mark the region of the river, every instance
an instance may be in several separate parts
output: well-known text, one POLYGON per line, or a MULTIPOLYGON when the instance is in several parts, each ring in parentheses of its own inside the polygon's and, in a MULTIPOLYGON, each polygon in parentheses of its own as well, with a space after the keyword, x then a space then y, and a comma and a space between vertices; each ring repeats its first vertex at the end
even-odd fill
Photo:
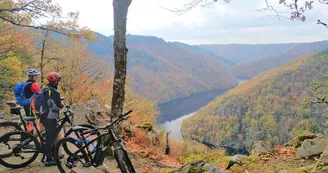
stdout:
MULTIPOLYGON (((215 90, 209 91, 207 92, 199 93, 192 95, 188 97, 180 98, 159 105, 159 107, 161 112, 161 116, 160 116, 158 121, 161 123, 166 131, 171 131, 170 137, 173 138, 177 139, 181 139, 182 138, 181 133, 181 128, 182 122, 183 120, 192 116, 198 111, 198 109, 206 105, 217 97, 222 94, 228 90, 220 90, 215 90)), ((249 79, 238 79, 238 84, 240 84, 248 80, 249 79)))

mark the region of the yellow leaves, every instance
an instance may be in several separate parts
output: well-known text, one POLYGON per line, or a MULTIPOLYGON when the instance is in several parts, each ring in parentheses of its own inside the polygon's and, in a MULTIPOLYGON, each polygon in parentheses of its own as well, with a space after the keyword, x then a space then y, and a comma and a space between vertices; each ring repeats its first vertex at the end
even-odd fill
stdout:
POLYGON ((80 30, 79 33, 82 38, 85 38, 91 41, 96 41, 97 39, 97 37, 95 33, 89 29, 88 28, 84 28, 80 30))
POLYGON ((2 80, 3 80, 12 85, 13 85, 19 81, 22 73, 21 62, 16 56, 12 56, 0 61, 0 72, 2 80))
POLYGON ((33 41, 34 43, 33 38, 29 35, 28 35, 26 31, 17 29, 16 27, 11 26, 8 24, 0 20, 0 59, 3 59, 7 57, 9 52, 13 54, 26 52, 32 47, 33 41))

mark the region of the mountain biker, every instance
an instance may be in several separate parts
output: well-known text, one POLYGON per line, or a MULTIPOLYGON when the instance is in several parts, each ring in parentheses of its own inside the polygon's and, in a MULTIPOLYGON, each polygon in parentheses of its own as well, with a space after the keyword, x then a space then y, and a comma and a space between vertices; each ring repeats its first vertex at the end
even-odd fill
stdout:
MULTIPOLYGON (((27 72, 28 80, 25 82, 27 83, 25 88, 24 91, 25 97, 28 99, 32 97, 34 93, 42 91, 39 85, 37 84, 38 78, 40 74, 36 69, 29 69, 27 72)), ((24 106, 25 115, 28 116, 33 116, 30 104, 24 106)), ((28 131, 32 133, 33 127, 32 123, 28 122, 26 125, 28 131)), ((36 122, 37 124, 39 123, 37 122, 36 122)))
POLYGON ((53 166, 57 164, 54 158, 53 153, 54 144, 57 136, 56 137, 57 125, 57 120, 59 117, 59 112, 64 106, 61 102, 60 94, 57 90, 58 84, 61 79, 61 75, 56 72, 52 72, 47 75, 47 77, 48 83, 46 87, 51 91, 47 99, 48 109, 46 115, 41 114, 40 116, 40 120, 41 124, 46 128, 45 134, 46 138, 46 142, 44 150, 46 154, 46 159, 45 166, 53 166))

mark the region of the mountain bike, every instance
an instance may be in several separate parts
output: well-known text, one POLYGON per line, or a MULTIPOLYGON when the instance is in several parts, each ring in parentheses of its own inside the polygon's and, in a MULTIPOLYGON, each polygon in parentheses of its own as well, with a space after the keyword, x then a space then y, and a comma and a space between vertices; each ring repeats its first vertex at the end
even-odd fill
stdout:
MULTIPOLYGON (((23 131, 28 132, 27 126, 27 122, 30 122, 36 120, 34 119, 38 117, 31 117, 27 116, 23 117, 23 116, 21 113, 22 106, 18 106, 15 102, 11 101, 10 101, 6 104, 10 106, 10 113, 12 116, 17 115, 19 116, 20 122, 7 121, 1 122, 0 123, 0 136, 1 136, 5 133, 12 131, 23 131)), ((65 137, 73 134, 75 130, 73 128, 75 126, 70 119, 67 122, 72 128, 71 127, 68 131, 66 127, 67 126, 63 126, 65 137)), ((80 124, 76 126, 80 126, 91 129, 95 129, 95 127, 93 125, 89 124, 80 124)))
POLYGON ((92 166, 96 167, 102 165, 104 160, 104 152, 109 145, 114 154, 115 159, 122 173, 134 173, 136 172, 132 164, 127 151, 123 143, 122 139, 116 136, 113 129, 115 125, 129 118, 128 113, 129 115, 132 111, 126 113, 119 116, 116 120, 109 124, 105 126, 83 132, 82 135, 88 134, 92 134, 97 133, 102 130, 107 131, 96 138, 88 142, 72 137, 66 137, 58 141, 55 148, 55 158, 57 162, 57 166, 61 173, 71 172, 74 167, 81 166, 87 167, 92 166), (70 150, 60 162, 58 153, 60 147, 65 144, 68 148, 70 150), (96 147, 93 151, 89 151, 90 147, 91 143, 100 139, 102 140, 106 137, 109 139, 101 145, 96 147))
POLYGON ((21 122, 17 122, 9 121, 0 122, 0 136, 1 136, 5 133, 9 132, 10 131, 27 131, 26 122, 28 122, 29 119, 22 116, 21 112, 22 106, 16 106, 18 105, 14 102, 7 102, 7 103, 10 107, 10 112, 11 116, 18 115, 20 119, 21 122))
MULTIPOLYGON (((27 120, 32 122, 36 130, 36 134, 32 134, 25 131, 15 131, 9 132, 5 134, 0 137, 0 164, 6 167, 11 168, 21 168, 26 166, 34 161, 37 157, 39 153, 43 153, 42 162, 44 162, 45 154, 43 150, 45 143, 45 131, 39 131, 35 123, 36 117, 23 117, 27 120)), ((67 122, 72 124, 70 118, 73 114, 69 106, 65 106, 66 110, 64 113, 64 118, 58 120, 58 125, 56 135, 57 137, 63 127, 67 122)), ((87 135, 82 135, 82 131, 83 132, 90 130, 90 128, 79 126, 75 126, 71 128, 71 136, 75 136, 77 138, 82 140, 86 140, 91 137, 91 134, 87 135)), ((94 140, 92 144, 98 147, 102 142, 98 140, 94 140)), ((100 135, 100 133, 93 133, 92 135, 96 136, 100 135)), ((63 146, 64 150, 69 150, 64 146, 63 146)))

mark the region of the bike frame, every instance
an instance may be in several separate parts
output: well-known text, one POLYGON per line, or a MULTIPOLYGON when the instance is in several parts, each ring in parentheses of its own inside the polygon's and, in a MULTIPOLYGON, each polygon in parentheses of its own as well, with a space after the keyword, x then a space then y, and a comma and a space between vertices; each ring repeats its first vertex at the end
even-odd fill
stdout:
MULTIPOLYGON (((72 114, 72 113, 68 108, 67 111, 64 112, 65 117, 64 118, 57 121, 57 123, 60 122, 62 123, 57 127, 56 136, 58 136, 58 135, 65 124, 67 122, 69 122, 71 125, 72 123, 69 118, 72 114), (68 116, 67 113, 70 113, 68 116)), ((34 134, 32 139, 34 139, 38 137, 40 138, 39 145, 40 143, 40 151, 36 151, 42 153, 43 144, 45 141, 42 137, 41 133, 45 130, 39 132, 39 130, 36 125, 35 121, 32 121, 33 125, 34 126, 36 130, 36 134, 34 134)), ((30 142, 32 141, 30 137, 29 139, 26 139, 20 143, 20 147, 24 146, 25 144, 30 142)), ((45 157, 45 155, 43 155, 42 162, 44 161, 45 157)), ((26 153, 32 152, 36 152, 34 151, 26 151, 26 153)))
MULTIPOLYGON (((82 133, 82 137, 85 134, 92 134, 97 132, 100 130, 107 130, 109 131, 103 134, 102 134, 89 142, 84 143, 85 145, 76 151, 70 156, 66 159, 68 160, 73 157, 77 155, 80 152, 82 152, 82 150, 86 149, 88 156, 87 161, 91 160, 91 163, 94 164, 94 159, 92 156, 93 153, 90 152, 88 147, 93 144, 93 142, 97 141, 97 140, 101 139, 106 136, 109 136, 110 141, 109 139, 108 143, 104 144, 104 145, 106 148, 109 144, 112 148, 113 144, 113 143, 118 142, 122 145, 119 146, 122 147, 126 152, 126 150, 123 144, 122 143, 122 139, 116 137, 116 136, 112 129, 112 126, 128 118, 128 116, 127 115, 133 111, 130 111, 121 116, 116 120, 109 125, 106 126, 101 128, 90 130, 86 132, 82 133)), ((83 142, 80 140, 78 138, 76 142, 83 142)), ((113 151, 114 151, 118 148, 114 148, 113 151)), ((96 150, 98 149, 100 148, 96 148, 96 150)))

